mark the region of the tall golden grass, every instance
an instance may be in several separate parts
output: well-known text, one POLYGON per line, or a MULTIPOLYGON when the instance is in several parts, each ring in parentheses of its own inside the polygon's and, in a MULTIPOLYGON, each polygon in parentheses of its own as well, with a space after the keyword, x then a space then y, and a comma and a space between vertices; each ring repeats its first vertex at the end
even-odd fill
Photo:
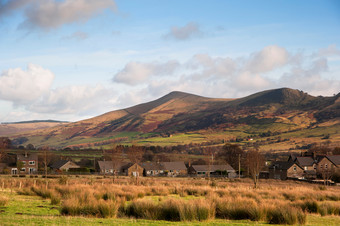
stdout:
POLYGON ((100 177, 67 177, 62 179, 50 179, 47 188, 44 180, 33 178, 1 178, 0 183, 5 182, 4 187, 14 186, 20 194, 31 195, 37 195, 51 200, 51 204, 60 205, 60 213, 64 215, 78 215, 96 217, 130 217, 157 220, 182 221, 204 221, 216 218, 236 220, 243 219, 279 224, 304 224, 306 220, 306 215, 310 213, 324 215, 340 215, 340 187, 321 187, 317 185, 291 181, 287 182, 273 180, 261 181, 260 188, 254 189, 251 181, 246 179, 238 180, 213 180, 215 186, 211 186, 212 182, 205 179, 175 178, 141 178, 140 185, 130 184, 130 178, 119 178, 112 184, 112 179, 100 177))

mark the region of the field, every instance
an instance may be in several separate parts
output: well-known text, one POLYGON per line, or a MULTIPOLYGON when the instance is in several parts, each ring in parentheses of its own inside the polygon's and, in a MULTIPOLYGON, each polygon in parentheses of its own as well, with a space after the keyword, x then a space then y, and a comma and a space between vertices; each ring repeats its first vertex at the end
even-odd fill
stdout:
POLYGON ((4 176, 0 178, 0 216, 2 225, 17 225, 21 224, 36 225, 113 225, 130 225, 134 224, 145 225, 158 225, 162 224, 175 225, 241 225, 294 224, 317 225, 338 225, 340 221, 340 187, 327 187, 299 182, 267 180, 260 182, 260 188, 254 189, 250 180, 246 179, 239 180, 213 179, 215 180, 182 178, 129 178, 125 177, 115 178, 106 178, 99 176, 86 177, 64 176, 57 178, 15 178, 4 176))

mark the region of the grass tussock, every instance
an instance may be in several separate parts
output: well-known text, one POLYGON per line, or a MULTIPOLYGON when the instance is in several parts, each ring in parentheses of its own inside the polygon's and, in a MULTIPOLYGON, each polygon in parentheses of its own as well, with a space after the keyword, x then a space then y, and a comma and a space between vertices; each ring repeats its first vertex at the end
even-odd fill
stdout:
POLYGON ((156 220, 181 221, 206 221, 214 218, 236 220, 248 220, 279 224, 305 224, 307 214, 333 215, 340 216, 340 187, 326 187, 298 182, 267 181, 268 183, 261 182, 261 188, 254 190, 251 180, 214 180, 214 184, 208 180, 183 178, 140 178, 140 185, 130 184, 130 178, 119 178, 112 182, 112 178, 76 177, 69 176, 55 178, 46 180, 37 178, 10 178, 6 180, 0 177, 0 183, 4 181, 3 188, 14 188, 21 195, 37 195, 43 198, 51 200, 51 204, 59 206, 61 215, 110 218, 119 217, 126 217, 156 220))
POLYGON ((9 200, 7 197, 0 196, 0 207, 6 206, 8 204, 9 200))

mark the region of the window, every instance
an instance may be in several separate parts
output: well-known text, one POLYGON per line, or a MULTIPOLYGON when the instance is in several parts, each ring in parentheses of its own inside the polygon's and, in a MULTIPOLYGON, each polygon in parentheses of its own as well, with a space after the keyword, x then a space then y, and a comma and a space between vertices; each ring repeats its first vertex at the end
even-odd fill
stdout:
POLYGON ((26 165, 26 161, 22 161, 23 165, 26 165))
POLYGON ((293 169, 295 172, 297 170, 296 166, 294 166, 293 169))
POLYGON ((29 161, 29 165, 35 165, 35 161, 29 161))
POLYGON ((26 168, 21 168, 20 170, 21 172, 25 172, 26 170, 26 168))
POLYGON ((304 170, 307 170, 309 168, 306 166, 305 165, 304 170))
POLYGON ((325 169, 327 169, 328 165, 326 163, 325 165, 325 169))

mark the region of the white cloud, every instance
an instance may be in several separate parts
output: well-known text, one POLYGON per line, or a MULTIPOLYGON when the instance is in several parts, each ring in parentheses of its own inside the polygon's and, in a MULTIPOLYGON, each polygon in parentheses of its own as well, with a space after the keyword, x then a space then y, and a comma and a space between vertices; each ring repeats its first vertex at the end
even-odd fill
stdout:
POLYGON ((62 25, 77 22, 85 22, 94 16, 106 9, 115 10, 116 8, 115 2, 112 0, 66 0, 62 1, 52 0, 10 0, 0 5, 0 16, 5 16, 10 13, 21 8, 25 8, 24 14, 25 20, 21 23, 19 27, 27 29, 36 28, 40 28, 46 30, 61 27, 62 25))
POLYGON ((288 61, 289 55, 287 51, 283 48, 275 45, 265 47, 262 51, 252 54, 246 66, 249 71, 255 73, 262 73, 266 72, 271 71, 286 64, 288 61))
POLYGON ((122 70, 115 74, 113 80, 114 82, 123 83, 130 85, 137 85, 142 83, 146 81, 152 76, 169 75, 173 74, 176 69, 179 65, 177 61, 167 61, 169 62, 161 63, 157 62, 149 63, 133 62, 129 62, 122 70))
POLYGON ((337 45, 334 44, 330 45, 326 48, 324 48, 320 49, 318 53, 320 57, 321 56, 323 57, 332 56, 340 56, 340 50, 335 46, 337 45))
POLYGON ((48 92, 51 86, 54 79, 54 75, 52 72, 37 65, 29 64, 26 71, 19 68, 10 69, 1 73, 0 80, 0 99, 5 100, 11 101, 16 104, 28 103, 33 101, 39 98, 44 94, 48 92))
POLYGON ((97 111, 100 109, 104 109, 107 105, 105 104, 111 96, 109 91, 104 87, 100 85, 95 86, 75 86, 63 87, 52 90, 42 98, 27 107, 29 111, 41 113, 48 113, 71 114, 79 114, 77 115, 88 114, 90 112, 101 113, 97 111))
POLYGON ((184 41, 182 40, 187 40, 193 37, 197 37, 202 35, 203 33, 200 29, 198 24, 193 22, 191 22, 182 27, 179 27, 175 26, 170 29, 169 34, 168 32, 165 36, 164 34, 164 38, 171 38, 177 40, 184 41))

